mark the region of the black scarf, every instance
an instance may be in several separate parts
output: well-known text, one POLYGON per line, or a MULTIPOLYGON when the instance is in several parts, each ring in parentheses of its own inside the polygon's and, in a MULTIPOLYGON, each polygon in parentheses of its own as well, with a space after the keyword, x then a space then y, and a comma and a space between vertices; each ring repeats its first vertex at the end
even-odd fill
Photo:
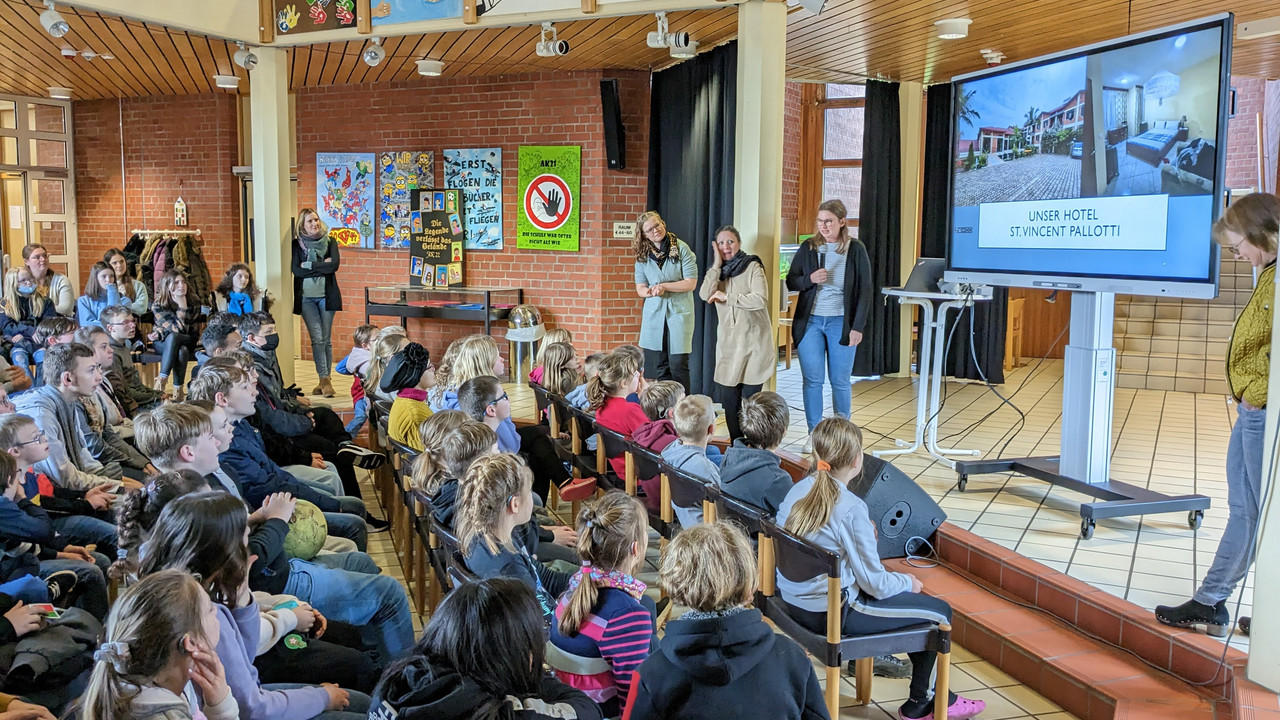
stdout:
POLYGON ((729 260, 722 264, 720 274, 720 280, 724 281, 737 276, 743 273, 750 267, 751 263, 759 263, 763 271, 764 266, 762 261, 758 256, 746 253, 741 250, 729 260))
POLYGON ((661 269, 664 265, 665 261, 669 259, 678 259, 679 254, 678 241, 672 233, 668 232, 659 247, 655 249, 652 243, 647 241, 649 257, 655 261, 661 269))

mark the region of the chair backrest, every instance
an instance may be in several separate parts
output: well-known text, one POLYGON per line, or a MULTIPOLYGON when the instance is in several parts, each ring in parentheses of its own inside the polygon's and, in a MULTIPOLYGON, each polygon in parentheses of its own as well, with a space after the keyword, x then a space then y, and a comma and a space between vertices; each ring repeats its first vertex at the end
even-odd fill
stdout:
POLYGON ((717 519, 726 519, 739 524, 749 535, 758 536, 766 532, 764 527, 769 515, 767 511, 749 503, 728 495, 720 488, 716 488, 715 492, 711 494, 711 499, 715 506, 717 519))
POLYGON ((693 508, 706 505, 712 502, 712 497, 707 493, 708 481, 676 468, 664 462, 660 466, 661 470, 667 477, 670 490, 670 499, 673 505, 682 508, 693 508))
POLYGON ((532 381, 528 381, 528 385, 534 393, 537 410, 540 415, 550 407, 552 403, 547 390, 542 386, 532 381))
POLYGON ((772 522, 765 521, 765 534, 773 539, 776 569, 784 577, 793 582, 803 582, 821 576, 840 580, 840 561, 839 556, 789 532, 772 522))
POLYGON ((597 429, 594 416, 586 410, 572 407, 566 403, 564 407, 568 415, 566 416, 571 424, 570 431, 575 440, 574 449, 575 454, 583 454, 587 452, 585 443, 587 438, 597 433, 597 429))

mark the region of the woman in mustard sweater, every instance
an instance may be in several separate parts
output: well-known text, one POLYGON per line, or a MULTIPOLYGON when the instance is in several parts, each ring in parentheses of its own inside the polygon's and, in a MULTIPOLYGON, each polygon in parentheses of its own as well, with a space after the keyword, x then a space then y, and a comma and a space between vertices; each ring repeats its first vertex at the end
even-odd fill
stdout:
MULTIPOLYGON (((1212 239, 1231 250, 1236 257, 1247 260, 1258 272, 1256 287, 1235 324, 1227 355, 1227 379, 1231 394, 1238 403, 1236 421, 1231 432, 1227 456, 1228 519, 1213 562, 1193 598, 1179 606, 1156 606, 1155 613, 1159 622, 1176 627, 1204 627, 1208 634, 1221 638, 1229 633, 1231 615, 1225 604, 1252 565, 1262 497, 1263 451, 1268 385, 1278 235, 1280 231, 1280 199, 1271 194, 1255 193, 1237 200, 1213 226, 1212 239)), ((1240 618, 1241 631, 1248 634, 1249 618, 1240 618)))

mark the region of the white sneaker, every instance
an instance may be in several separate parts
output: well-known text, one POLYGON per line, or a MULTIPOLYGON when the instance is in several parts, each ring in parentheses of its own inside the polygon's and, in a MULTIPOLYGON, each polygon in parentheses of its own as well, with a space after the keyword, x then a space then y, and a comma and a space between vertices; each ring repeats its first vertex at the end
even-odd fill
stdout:
POLYGON ((813 449, 812 446, 812 441, 811 437, 806 439, 803 445, 802 450, 802 454, 811 454, 813 449))

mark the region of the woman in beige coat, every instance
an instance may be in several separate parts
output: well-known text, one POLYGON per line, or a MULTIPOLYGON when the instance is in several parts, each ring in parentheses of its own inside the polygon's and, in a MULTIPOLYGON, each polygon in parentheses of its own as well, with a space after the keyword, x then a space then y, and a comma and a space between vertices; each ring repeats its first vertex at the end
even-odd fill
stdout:
POLYGON ((718 315, 718 329, 714 378, 725 413, 731 439, 741 438, 739 411, 742 399, 758 392, 775 371, 777 354, 769 314, 769 295, 763 263, 758 257, 742 252, 740 235, 734 227, 725 225, 717 231, 712 255, 713 260, 702 282, 699 293, 704 301, 715 304, 718 315))

